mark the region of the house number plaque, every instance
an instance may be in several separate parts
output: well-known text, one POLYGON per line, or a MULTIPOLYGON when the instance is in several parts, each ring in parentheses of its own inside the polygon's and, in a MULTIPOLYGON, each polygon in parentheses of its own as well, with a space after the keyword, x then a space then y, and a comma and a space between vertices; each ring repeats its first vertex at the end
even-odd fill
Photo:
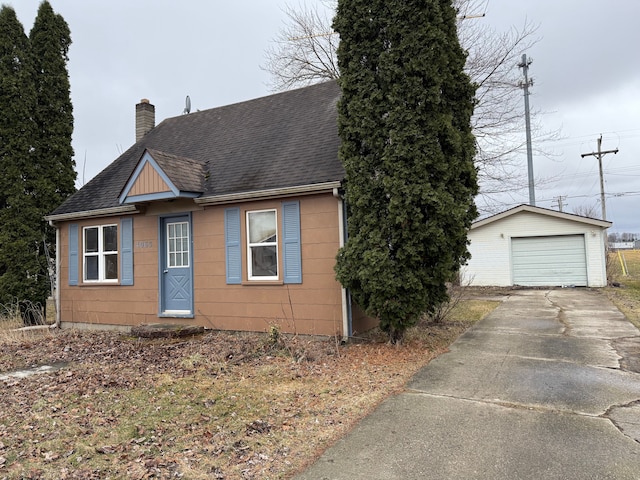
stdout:
POLYGON ((152 248, 153 244, 153 242, 151 241, 137 241, 135 242, 135 246, 137 249, 141 249, 152 248))

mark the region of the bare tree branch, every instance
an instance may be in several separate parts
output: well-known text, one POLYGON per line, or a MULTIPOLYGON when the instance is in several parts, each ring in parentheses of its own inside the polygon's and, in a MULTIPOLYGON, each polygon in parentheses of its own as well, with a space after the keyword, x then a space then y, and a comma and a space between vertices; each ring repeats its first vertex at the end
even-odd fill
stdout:
POLYGON ((600 218, 600 207, 598 203, 594 203, 590 205, 581 204, 575 207, 571 210, 574 214, 586 217, 593 218, 600 218))
POLYGON ((281 29, 273 44, 266 52, 266 62, 262 69, 270 73, 272 78, 270 86, 273 91, 280 91, 328 80, 339 78, 336 54, 339 41, 339 36, 331 30, 331 18, 335 9, 335 2, 331 2, 332 9, 302 6, 298 9, 287 5, 284 10, 289 22, 285 27, 281 29))
MULTIPOLYGON (((472 121, 477 143, 476 161, 481 189, 477 208, 483 213, 490 213, 491 205, 499 209, 501 203, 496 200, 497 195, 525 190, 529 186, 522 164, 526 149, 525 141, 522 91, 518 86, 521 76, 518 66, 521 55, 538 42, 537 26, 525 20, 521 28, 514 27, 505 32, 498 32, 488 27, 480 17, 487 9, 489 0, 455 0, 454 5, 459 12, 458 35, 462 46, 468 52, 466 71, 477 86, 475 111, 472 121)), ((289 20, 266 53, 266 63, 262 68, 271 74, 271 90, 279 91, 339 78, 336 53, 340 37, 331 29, 332 18, 337 5, 337 0, 323 0, 321 4, 288 6, 284 10, 289 20)), ((540 111, 532 111, 534 144, 557 136, 557 132, 543 132, 539 125, 540 111)), ((537 186, 543 181, 536 178, 537 186)))

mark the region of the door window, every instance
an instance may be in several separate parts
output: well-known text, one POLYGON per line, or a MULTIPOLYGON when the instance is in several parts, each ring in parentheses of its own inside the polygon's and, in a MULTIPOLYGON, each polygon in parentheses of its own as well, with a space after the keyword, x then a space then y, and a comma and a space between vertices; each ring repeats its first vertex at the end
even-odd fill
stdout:
POLYGON ((188 222, 167 223, 167 266, 170 268, 185 267, 189 267, 189 248, 189 233, 188 222))

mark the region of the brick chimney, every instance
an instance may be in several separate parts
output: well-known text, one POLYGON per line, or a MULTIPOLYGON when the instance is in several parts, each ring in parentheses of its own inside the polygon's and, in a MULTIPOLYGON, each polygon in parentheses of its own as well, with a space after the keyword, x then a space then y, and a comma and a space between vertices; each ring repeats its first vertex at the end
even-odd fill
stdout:
POLYGON ((152 129, 155 127, 155 109, 154 105, 150 104, 148 99, 141 99, 140 103, 136 105, 136 142, 137 142, 152 129))

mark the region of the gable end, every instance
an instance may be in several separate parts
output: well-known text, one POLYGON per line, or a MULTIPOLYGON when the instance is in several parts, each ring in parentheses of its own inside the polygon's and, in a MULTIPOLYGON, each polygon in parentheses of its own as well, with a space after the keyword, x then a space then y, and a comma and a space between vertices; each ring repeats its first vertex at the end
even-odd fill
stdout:
POLYGON ((163 193, 171 191, 171 187, 166 182, 158 171, 152 166, 150 162, 146 162, 142 170, 129 191, 129 196, 147 195, 152 194, 163 193))
MULTIPOLYGON (((189 161, 157 152, 146 150, 143 155, 119 197, 119 204, 131 204, 135 203, 176 198, 198 198, 202 193, 202 189, 199 185, 187 190, 180 188, 179 182, 171 178, 171 173, 167 172, 167 168, 163 168, 161 163, 173 170, 183 168, 191 170, 194 166, 189 161), (173 166, 167 163, 167 160, 177 164, 173 166), (182 163, 190 163, 186 165, 179 165, 182 163)), ((200 170, 197 165, 195 170, 200 170)))

